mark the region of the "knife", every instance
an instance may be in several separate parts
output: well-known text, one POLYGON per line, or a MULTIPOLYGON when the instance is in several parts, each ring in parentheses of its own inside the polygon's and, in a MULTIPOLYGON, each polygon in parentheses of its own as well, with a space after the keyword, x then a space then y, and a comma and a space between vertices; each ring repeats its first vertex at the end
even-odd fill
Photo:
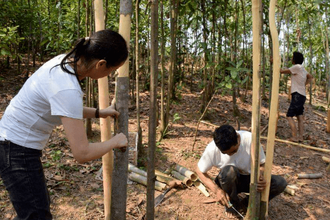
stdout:
POLYGON ((181 181, 175 181, 171 181, 169 184, 169 188, 168 188, 161 194, 155 198, 155 206, 153 207, 156 207, 162 202, 165 197, 165 196, 171 189, 175 187, 180 186, 182 187, 182 185, 181 181), (179 184, 178 182, 179 182, 181 183, 179 184))
POLYGON ((237 215, 238 213, 244 220, 244 216, 233 206, 230 202, 228 202, 229 206, 228 208, 232 208, 235 212, 236 210, 237 215))

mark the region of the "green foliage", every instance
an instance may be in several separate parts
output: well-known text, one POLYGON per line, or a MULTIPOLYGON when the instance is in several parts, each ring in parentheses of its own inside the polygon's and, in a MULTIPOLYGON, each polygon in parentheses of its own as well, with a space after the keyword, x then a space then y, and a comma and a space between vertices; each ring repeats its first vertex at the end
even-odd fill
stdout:
POLYGON ((54 162, 59 161, 62 157, 62 151, 60 150, 53 150, 53 152, 52 150, 50 154, 51 156, 51 157, 54 162))
POLYGON ((226 70, 228 70, 230 74, 226 75, 224 78, 220 75, 216 75, 216 77, 222 80, 221 82, 217 84, 217 88, 215 89, 222 89, 223 93, 225 93, 229 91, 233 88, 234 85, 240 86, 246 83, 249 77, 249 76, 243 73, 247 73, 249 70, 246 68, 242 67, 243 61, 244 60, 241 60, 236 63, 236 64, 232 62, 228 62, 232 65, 231 66, 226 68, 226 70))
MULTIPOLYGON (((170 122, 165 128, 162 134, 161 140, 162 139, 166 136, 172 132, 170 131, 168 131, 168 129, 170 122)), ((172 124, 174 124, 177 120, 181 119, 181 118, 178 113, 176 113, 173 115, 172 124)))

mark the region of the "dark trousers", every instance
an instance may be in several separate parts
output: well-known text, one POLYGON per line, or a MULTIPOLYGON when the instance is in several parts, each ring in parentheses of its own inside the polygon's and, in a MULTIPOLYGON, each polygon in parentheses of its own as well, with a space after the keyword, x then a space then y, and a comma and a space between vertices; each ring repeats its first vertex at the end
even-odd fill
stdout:
POLYGON ((50 212, 50 199, 45 180, 42 164, 40 160, 42 153, 40 150, 26 148, 7 141, 0 141, 0 175, 6 188, 9 193, 10 199, 17 213, 15 220, 45 220, 52 219, 52 216, 50 212))
MULTIPOLYGON (((249 193, 250 187, 250 175, 246 175, 240 174, 238 168, 230 165, 224 167, 219 173, 214 182, 229 195, 230 199, 234 206, 240 203, 238 196, 238 194, 244 192, 249 193)), ((287 185, 286 181, 283 177, 275 175, 271 175, 271 183, 270 187, 269 200, 273 198, 283 192, 287 185)))

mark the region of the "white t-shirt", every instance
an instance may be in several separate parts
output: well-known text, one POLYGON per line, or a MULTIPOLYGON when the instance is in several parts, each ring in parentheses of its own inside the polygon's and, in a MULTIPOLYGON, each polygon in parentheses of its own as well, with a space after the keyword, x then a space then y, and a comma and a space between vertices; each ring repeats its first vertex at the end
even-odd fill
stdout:
POLYGON ((302 95, 305 96, 306 96, 306 88, 305 84, 307 79, 307 72, 304 67, 300 64, 295 64, 297 65, 294 65, 290 68, 289 68, 292 74, 291 77, 291 93, 297 92, 302 95))
MULTIPOLYGON (((240 145, 237 152, 231 156, 222 153, 216 145, 214 140, 208 144, 203 154, 198 163, 198 167, 201 172, 205 173, 210 170, 213 166, 221 169, 222 168, 228 165, 232 165, 238 168, 242 174, 251 174, 251 150, 252 136, 251 132, 241 130, 236 133, 240 134, 241 140, 240 145)), ((263 150, 260 145, 260 164, 265 164, 265 155, 263 150)))
MULTIPOLYGON (((83 93, 79 83, 75 75, 64 72, 61 67, 56 65, 60 63, 65 55, 60 55, 47 62, 36 71, 25 83, 17 95, 11 101, 0 121, 0 136, 16 144, 26 147, 40 150, 44 148, 51 133, 54 127, 61 124, 61 116, 77 119, 83 119, 83 93)), ((71 66, 67 66, 68 69, 72 70, 71 66)))

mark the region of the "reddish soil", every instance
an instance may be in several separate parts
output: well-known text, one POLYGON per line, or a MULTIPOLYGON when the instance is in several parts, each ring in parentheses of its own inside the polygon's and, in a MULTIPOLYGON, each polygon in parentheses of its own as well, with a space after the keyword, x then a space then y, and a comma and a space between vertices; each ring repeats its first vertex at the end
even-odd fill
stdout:
MULTIPOLYGON (((55 220, 72 220, 103 219, 103 195, 102 182, 96 178, 102 164, 100 159, 84 164, 79 164, 74 160, 62 127, 57 127, 54 131, 43 154, 42 160, 52 203, 51 208, 55 220)), ((329 219, 330 207, 329 190, 330 186, 329 175, 326 171, 327 164, 322 160, 322 156, 330 157, 328 153, 307 149, 302 147, 279 142, 275 142, 273 174, 281 175, 287 180, 288 184, 296 187, 294 196, 283 193, 271 201, 269 207, 269 217, 276 220, 311 219, 329 219), (323 173, 322 179, 297 179, 297 173, 323 173)), ((199 159, 203 152, 205 147, 212 139, 213 126, 203 123, 199 125, 196 143, 193 149, 196 127, 200 114, 200 96, 195 92, 181 90, 182 98, 172 105, 171 116, 177 113, 181 118, 174 122, 170 123, 168 137, 159 144, 156 151, 156 168, 163 171, 177 163, 190 169, 194 170, 199 159)), ((164 220, 204 220, 227 219, 223 206, 216 203, 206 204, 201 203, 208 199, 195 186, 184 189, 173 189, 166 196, 164 200, 155 210, 155 219, 164 220)), ((321 148, 329 149, 330 143, 330 136, 326 131, 326 113, 306 104, 305 109, 305 127, 306 139, 303 144, 321 148)), ((214 125, 230 124, 237 128, 236 120, 232 115, 232 97, 217 95, 212 102, 204 120, 214 125)), ((127 206, 127 219, 144 219, 146 208, 146 186, 134 183, 128 185, 127 206)), ((0 86, 0 117, 11 99, 18 91, 23 82, 22 76, 15 76, 15 73, 1 71, 0 86)), ((290 136, 290 129, 285 117, 289 102, 286 94, 281 94, 279 98, 279 110, 280 114, 276 138, 287 140, 290 136)), ((8 195, 0 179, 0 219, 14 219, 15 213, 9 200, 8 195)), ((252 98, 249 92, 246 101, 237 100, 239 109, 241 113, 241 127, 251 128, 252 98)), ((147 92, 141 94, 141 124, 143 132, 143 143, 146 150, 147 146, 149 97, 147 92)), ((261 118, 261 130, 268 124, 268 101, 262 101, 261 118)), ((129 131, 136 132, 136 110, 130 110, 129 131)), ((94 141, 99 140, 99 131, 98 120, 93 120, 94 141)), ((319 105, 316 101, 325 100, 324 94, 318 93, 313 101, 314 106, 319 105)), ((211 172, 214 177, 218 171, 212 168, 211 172)), ((265 140, 260 140, 264 148, 266 144, 265 140)), ((267 137, 267 129, 261 135, 267 137)), ((156 196, 160 194, 157 190, 156 196)))

